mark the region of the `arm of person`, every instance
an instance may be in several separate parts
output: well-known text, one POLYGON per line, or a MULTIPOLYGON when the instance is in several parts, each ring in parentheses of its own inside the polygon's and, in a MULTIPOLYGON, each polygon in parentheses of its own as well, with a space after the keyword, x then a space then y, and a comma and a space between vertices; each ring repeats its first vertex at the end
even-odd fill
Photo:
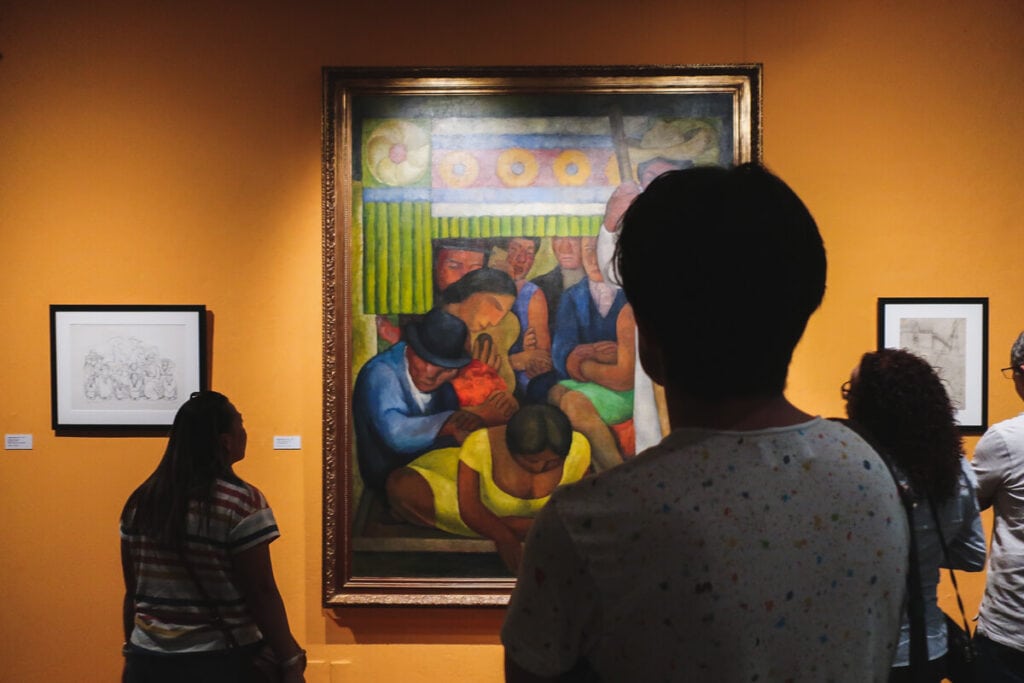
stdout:
POLYGON ((439 437, 449 436, 460 445, 464 442, 468 435, 477 430, 485 426, 484 420, 479 416, 467 410, 458 410, 451 413, 450 417, 442 426, 438 434, 439 437))
POLYGON ((125 587, 125 592, 123 604, 123 619, 124 641, 127 644, 130 640, 132 631, 134 627, 134 597, 136 590, 136 579, 133 566, 131 562, 127 541, 122 539, 121 544, 121 556, 122 570, 125 587))
POLYGON ((549 314, 547 300, 542 290, 538 288, 531 298, 527 308, 527 323, 528 330, 532 330, 534 334, 534 348, 551 352, 551 334, 549 328, 549 314))
POLYGON ((268 541, 239 552, 232 556, 233 570, 250 611, 266 641, 282 663, 296 661, 291 666, 283 667, 286 681, 303 681, 302 672, 305 667, 305 655, 290 631, 284 604, 274 579, 268 541))
POLYGON ((358 380, 353 403, 364 410, 375 431, 391 450, 401 453, 412 453, 430 448, 438 437, 439 433, 454 411, 444 410, 426 415, 412 415, 403 397, 404 392, 396 376, 390 372, 377 372, 372 375, 358 380))
POLYGON ((968 571, 979 571, 984 568, 986 556, 986 545, 984 531, 981 523, 976 496, 977 483, 970 464, 965 458, 961 458, 962 478, 958 494, 960 511, 963 522, 954 537, 948 540, 948 563, 944 559, 941 566, 968 571))
POLYGON ((542 290, 538 288, 530 299, 527 310, 527 328, 524 334, 523 345, 524 350, 510 356, 510 362, 515 370, 527 372, 528 377, 532 378, 552 369, 551 349, 552 343, 549 324, 547 300, 542 290))
POLYGON ((990 429, 981 438, 976 447, 972 464, 972 468, 977 481, 977 496, 980 509, 985 510, 993 504, 995 497, 1002 486, 1008 468, 1011 464, 1010 454, 1002 437, 997 431, 990 429))
POLYGON ((575 304, 568 295, 564 294, 557 310, 555 327, 552 331, 552 359, 555 370, 559 373, 560 377, 565 378, 569 377, 566 365, 569 354, 580 344, 580 338, 579 327, 575 315, 575 304))
POLYGON ((517 573, 522 554, 522 546, 514 531, 484 505, 479 495, 480 477, 479 473, 460 460, 457 474, 458 502, 460 515, 468 527, 481 535, 494 541, 499 556, 513 573, 517 573))
POLYGON ((599 349, 599 344, 587 343, 585 344, 580 344, 573 348, 566 358, 564 366, 566 375, 570 378, 577 381, 588 381, 584 375, 582 367, 584 361, 596 359, 597 355, 596 349, 599 349))
POLYGON ((618 237, 618 229, 623 215, 632 202, 641 191, 638 184, 631 182, 626 182, 619 185, 609 198, 606 207, 605 215, 597 239, 597 255, 599 267, 606 282, 621 285, 614 261, 614 252, 618 237))
POLYGON ((614 391, 626 391, 633 389, 635 376, 635 322, 630 304, 626 304, 621 310, 616 321, 616 333, 617 339, 613 362, 603 362, 598 359, 590 359, 582 362, 580 366, 581 373, 586 381, 594 382, 614 391))

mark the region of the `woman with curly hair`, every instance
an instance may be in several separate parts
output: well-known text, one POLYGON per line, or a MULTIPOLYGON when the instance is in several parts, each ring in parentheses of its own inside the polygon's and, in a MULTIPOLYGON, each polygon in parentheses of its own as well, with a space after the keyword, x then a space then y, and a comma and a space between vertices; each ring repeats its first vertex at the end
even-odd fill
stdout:
MULTIPOLYGON (((942 381, 928 362, 905 350, 886 349, 865 354, 842 388, 848 416, 872 437, 875 446, 891 459, 900 483, 919 504, 914 507, 913 518, 925 611, 930 680, 939 681, 944 677, 947 636, 944 616, 937 603, 937 588, 940 566, 977 572, 984 567, 985 543, 975 495, 976 481, 969 465, 963 457, 962 441, 954 419, 954 409, 942 381), (950 559, 947 563, 936 526, 937 521, 947 545, 950 559)), ((900 640, 889 681, 895 682, 912 681, 909 663, 910 636, 908 615, 904 608, 900 640)))

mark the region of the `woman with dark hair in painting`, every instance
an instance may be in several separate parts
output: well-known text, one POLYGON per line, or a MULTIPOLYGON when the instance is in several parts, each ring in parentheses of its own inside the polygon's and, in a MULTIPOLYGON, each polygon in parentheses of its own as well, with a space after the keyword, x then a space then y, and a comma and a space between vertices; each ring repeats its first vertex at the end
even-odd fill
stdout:
POLYGON ((590 467, 590 446, 583 435, 573 431, 567 417, 554 406, 533 403, 518 410, 507 423, 473 432, 459 448, 440 449, 424 455, 391 475, 387 483, 391 509, 411 523, 437 528, 456 535, 489 538, 494 541, 498 553, 511 572, 517 572, 522 552, 522 544, 535 516, 557 487, 580 480, 590 467))
POLYGON ((509 350, 519 334, 520 326, 518 319, 510 312, 518 294, 515 282, 507 273, 491 268, 481 268, 471 272, 447 287, 442 294, 440 308, 464 322, 468 329, 467 349, 473 360, 459 371, 452 383, 462 408, 479 415, 486 425, 503 424, 519 406, 513 396, 515 376, 509 357, 509 350))

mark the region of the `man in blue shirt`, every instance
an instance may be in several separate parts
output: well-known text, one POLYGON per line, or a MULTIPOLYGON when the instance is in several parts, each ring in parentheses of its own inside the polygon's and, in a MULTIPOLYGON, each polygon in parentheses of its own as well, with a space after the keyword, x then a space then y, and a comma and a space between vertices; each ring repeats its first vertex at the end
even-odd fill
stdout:
POLYGON ((366 363, 357 376, 353 396, 353 415, 355 424, 357 457, 361 476, 368 489, 383 494, 388 475, 428 450, 460 444, 470 432, 483 426, 482 419, 461 409, 450 381, 471 359, 464 347, 468 332, 465 323, 440 309, 433 309, 422 320, 405 326, 404 339, 366 363))

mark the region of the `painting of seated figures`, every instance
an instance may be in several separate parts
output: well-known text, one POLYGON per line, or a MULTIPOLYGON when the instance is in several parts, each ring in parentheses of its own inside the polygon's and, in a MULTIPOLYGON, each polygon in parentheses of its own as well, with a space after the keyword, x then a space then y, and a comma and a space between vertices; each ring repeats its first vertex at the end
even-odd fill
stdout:
MULTIPOLYGON (((334 122, 332 145, 349 143, 331 169, 345 181, 330 196, 350 210, 328 212, 343 219, 324 228, 347 246, 344 273, 337 276, 343 306, 338 346, 345 349, 336 398, 338 425, 325 431, 326 502, 325 604, 370 602, 504 604, 518 565, 523 541, 536 514, 557 489, 618 466, 660 442, 667 419, 660 388, 652 384, 638 361, 636 325, 613 265, 616 230, 629 203, 658 173, 694 165, 736 163, 751 155, 749 90, 759 70, 725 78, 720 89, 667 88, 685 75, 616 93, 596 87, 571 92, 518 90, 506 79, 493 93, 434 91, 435 80, 414 78, 423 90, 362 88, 344 69, 325 72, 328 94, 344 95, 345 115, 334 122)), ((622 83, 643 83, 641 76, 629 74, 622 83)))

